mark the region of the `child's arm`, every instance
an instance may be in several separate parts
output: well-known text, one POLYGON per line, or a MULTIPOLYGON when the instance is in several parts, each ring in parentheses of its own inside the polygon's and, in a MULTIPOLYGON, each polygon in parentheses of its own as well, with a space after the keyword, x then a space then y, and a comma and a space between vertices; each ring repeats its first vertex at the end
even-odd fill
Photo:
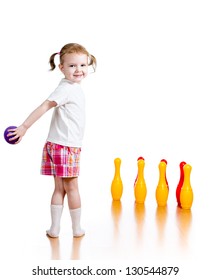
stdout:
POLYGON ((17 139, 19 140, 15 143, 19 143, 22 139, 29 127, 30 127, 45 113, 50 109, 56 106, 57 105, 56 102, 47 100, 45 100, 41 105, 34 110, 20 126, 15 129, 8 130, 11 131, 8 135, 9 137, 9 135, 14 136, 9 139, 11 140, 13 140, 17 139))

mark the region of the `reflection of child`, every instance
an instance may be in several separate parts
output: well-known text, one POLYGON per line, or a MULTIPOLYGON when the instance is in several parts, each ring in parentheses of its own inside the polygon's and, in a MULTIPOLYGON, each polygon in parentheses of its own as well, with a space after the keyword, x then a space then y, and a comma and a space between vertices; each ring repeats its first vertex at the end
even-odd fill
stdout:
POLYGON ((83 236, 85 232, 80 226, 81 204, 78 186, 78 177, 80 169, 80 155, 85 123, 85 98, 80 83, 88 75, 88 66, 92 65, 94 71, 96 67, 96 60, 94 56, 90 54, 82 45, 71 43, 64 46, 59 53, 54 53, 50 58, 51 71, 55 69, 54 57, 59 54, 60 60, 59 67, 64 76, 55 91, 36 109, 35 109, 21 125, 15 129, 10 130, 11 140, 17 139, 17 143, 19 143, 29 127, 42 116, 45 112, 54 107, 54 111, 51 122, 49 133, 45 144, 43 150, 41 173, 44 175, 53 175, 55 186, 51 201, 51 215, 52 223, 50 228, 47 232, 48 237, 58 237, 60 229, 60 221, 63 209, 64 196, 67 194, 69 208, 72 221, 73 236, 78 237, 83 236))

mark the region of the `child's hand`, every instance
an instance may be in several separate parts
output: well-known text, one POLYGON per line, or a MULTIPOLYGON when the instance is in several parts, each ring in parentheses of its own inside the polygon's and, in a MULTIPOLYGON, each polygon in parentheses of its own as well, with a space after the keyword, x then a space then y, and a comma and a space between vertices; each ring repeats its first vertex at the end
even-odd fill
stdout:
POLYGON ((14 143, 17 144, 22 140, 22 138, 25 134, 27 130, 28 129, 24 126, 22 125, 14 129, 10 129, 8 130, 9 132, 8 136, 13 136, 11 137, 10 137, 10 141, 15 140, 16 140, 18 141, 14 143))

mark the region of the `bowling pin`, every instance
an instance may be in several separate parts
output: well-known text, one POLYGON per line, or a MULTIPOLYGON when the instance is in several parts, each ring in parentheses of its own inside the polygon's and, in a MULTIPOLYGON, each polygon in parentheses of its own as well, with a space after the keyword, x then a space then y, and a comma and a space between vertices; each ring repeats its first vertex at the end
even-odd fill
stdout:
MULTIPOLYGON (((137 174, 134 184, 134 188, 135 186, 135 184, 138 178, 138 171, 137 174)), ((137 163, 140 159, 144 160, 144 158, 143 157, 140 157, 137 159, 137 163)))
POLYGON ((180 199, 181 207, 184 209, 191 209, 191 208, 193 201, 193 193, 190 181, 190 176, 192 167, 188 164, 185 164, 183 168, 184 174, 184 180, 183 185, 181 189, 180 195, 180 199))
POLYGON ((120 200, 123 192, 123 185, 120 174, 121 159, 120 158, 116 158, 114 161, 115 168, 115 172, 113 180, 111 186, 111 192, 113 200, 120 200))
MULTIPOLYGON (((169 189, 169 187, 166 174, 165 173, 165 178, 168 189, 169 189)), ((161 162, 165 162, 166 164, 166 168, 167 166, 167 161, 164 159, 162 159, 161 162)))
POLYGON ((176 198, 178 206, 181 207, 180 199, 180 195, 181 189, 183 185, 184 179, 184 172, 183 168, 186 163, 187 162, 182 161, 184 162, 181 162, 179 166, 180 168, 180 179, 176 189, 176 198))
POLYGON ((144 203, 146 198, 147 193, 146 182, 145 184, 144 174, 144 170, 145 162, 143 158, 141 158, 143 157, 139 158, 137 163, 138 169, 138 173, 134 186, 134 194, 136 203, 144 203))
POLYGON ((156 199, 158 206, 166 206, 167 203, 169 190, 166 181, 166 163, 163 161, 162 160, 159 164, 159 181, 156 190, 156 199))

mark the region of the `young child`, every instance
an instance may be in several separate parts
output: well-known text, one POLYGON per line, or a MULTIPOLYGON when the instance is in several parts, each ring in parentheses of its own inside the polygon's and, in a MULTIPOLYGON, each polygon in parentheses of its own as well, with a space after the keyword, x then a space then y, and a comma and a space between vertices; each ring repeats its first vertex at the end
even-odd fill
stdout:
POLYGON ((20 142, 28 129, 45 113, 50 109, 54 107, 54 112, 52 118, 49 133, 45 144, 43 150, 41 174, 54 176, 54 190, 51 201, 51 226, 47 233, 48 237, 58 237, 60 229, 60 221, 63 209, 64 197, 67 195, 70 214, 72 222, 73 237, 82 237, 85 233, 80 225, 81 205, 80 196, 78 186, 78 179, 80 168, 80 155, 85 124, 85 97, 80 84, 83 79, 88 75, 88 66, 92 66, 95 72, 96 64, 96 60, 94 56, 90 54, 83 46, 75 43, 71 43, 64 46, 59 53, 55 53, 51 55, 50 60, 51 70, 55 69, 54 57, 59 54, 60 60, 59 68, 64 75, 64 77, 54 91, 39 107, 35 109, 21 125, 15 129, 11 129, 8 135, 12 136, 10 140, 18 139, 16 143, 20 142))

